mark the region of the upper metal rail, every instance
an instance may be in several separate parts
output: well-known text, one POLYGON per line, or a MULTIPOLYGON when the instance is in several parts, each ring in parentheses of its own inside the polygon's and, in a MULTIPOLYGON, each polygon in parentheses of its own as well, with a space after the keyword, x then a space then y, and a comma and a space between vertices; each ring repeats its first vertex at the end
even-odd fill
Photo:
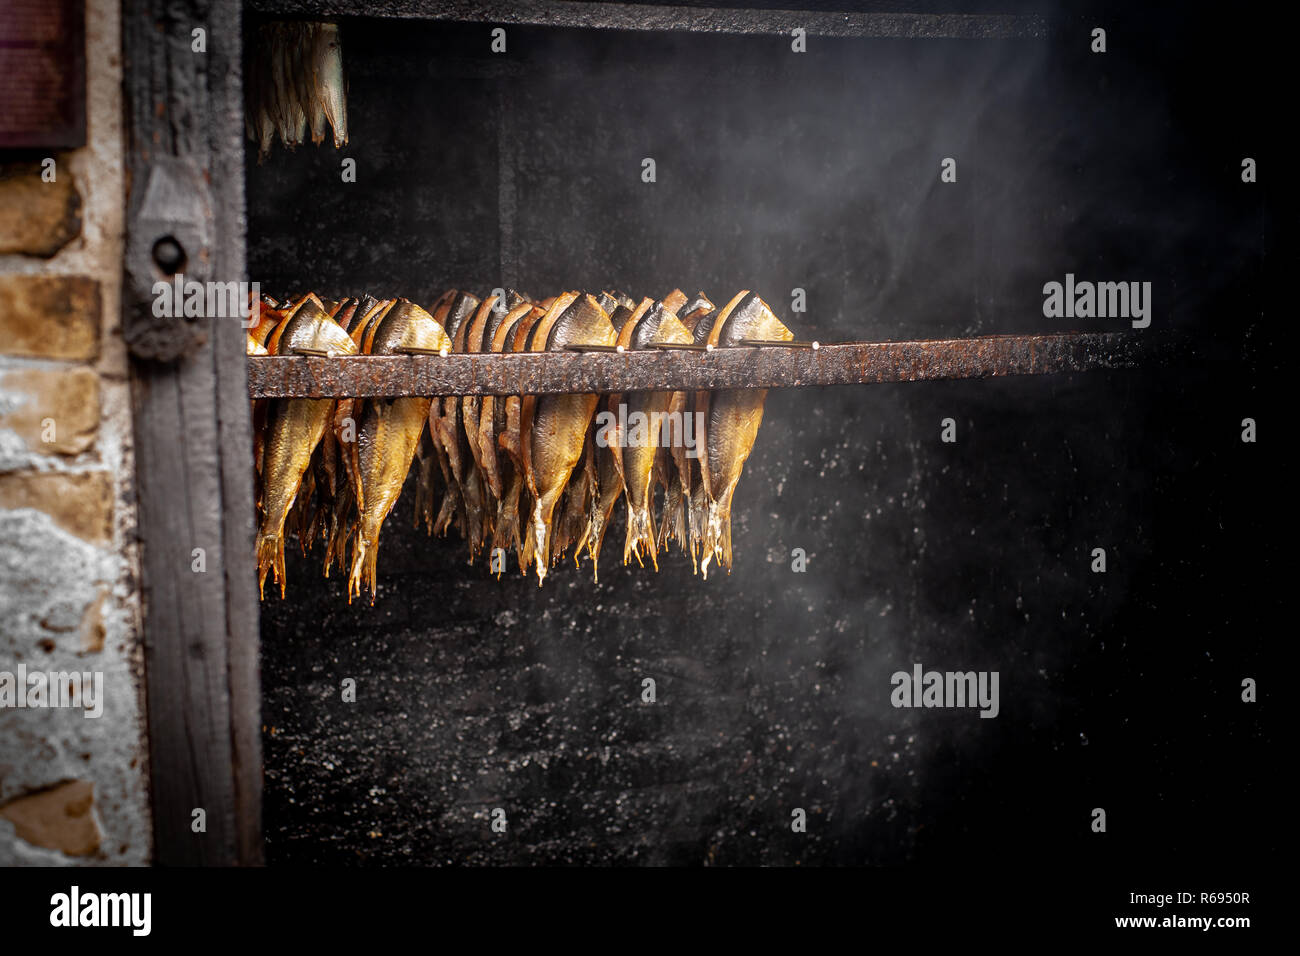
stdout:
POLYGON ((731 347, 711 351, 543 352, 538 353, 320 357, 308 356, 257 356, 248 358, 251 397, 388 397, 418 395, 600 393, 651 390, 820 386, 1047 374, 1136 367, 1170 353, 1173 340, 1159 334, 1126 332, 988 336, 954 339, 829 344, 815 348, 731 347))
POLYGON ((592 2, 573 0, 251 0, 248 7, 262 14, 319 18, 350 16, 415 19, 572 28, 789 36, 795 28, 805 29, 807 36, 831 37, 969 39, 1041 38, 1047 35, 1046 21, 1038 15, 841 12, 689 7, 685 6, 592 2))

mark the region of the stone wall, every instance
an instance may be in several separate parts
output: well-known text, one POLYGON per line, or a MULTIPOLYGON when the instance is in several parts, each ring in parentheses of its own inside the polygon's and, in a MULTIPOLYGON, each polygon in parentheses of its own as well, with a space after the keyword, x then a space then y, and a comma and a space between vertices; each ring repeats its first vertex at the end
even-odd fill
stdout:
POLYGON ((124 209, 120 12, 114 0, 90 0, 87 5, 87 146, 54 155, 54 180, 42 175, 44 155, 0 159, 0 681, 25 671, 102 674, 102 715, 90 718, 79 708, 15 707, 0 684, 0 864, 145 864, 151 858, 146 745, 134 527, 131 421, 127 356, 119 331, 124 209))

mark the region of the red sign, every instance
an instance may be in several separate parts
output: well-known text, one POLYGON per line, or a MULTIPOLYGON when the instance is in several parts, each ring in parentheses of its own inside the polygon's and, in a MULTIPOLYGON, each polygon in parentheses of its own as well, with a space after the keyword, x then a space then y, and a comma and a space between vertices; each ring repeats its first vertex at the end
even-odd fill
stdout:
POLYGON ((0 0, 0 149, 75 148, 85 144, 85 58, 84 5, 76 0, 0 0))

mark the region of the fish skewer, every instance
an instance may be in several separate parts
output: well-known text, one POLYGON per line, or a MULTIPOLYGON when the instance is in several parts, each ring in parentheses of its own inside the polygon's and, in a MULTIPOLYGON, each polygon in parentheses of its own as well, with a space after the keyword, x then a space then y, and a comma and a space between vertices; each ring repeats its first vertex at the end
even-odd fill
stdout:
MULTIPOLYGON (((627 504, 623 562, 658 568, 658 555, 674 540, 689 554, 696 574, 732 566, 731 513, 735 490, 761 425, 766 389, 659 390, 626 393, 254 400, 254 457, 259 517, 257 547, 260 594, 269 574, 285 593, 284 535, 295 532, 305 553, 319 536, 325 542, 324 574, 346 566, 348 602, 366 592, 376 602, 379 534, 414 467, 414 523, 441 535, 454 523, 466 540, 471 561, 490 544, 495 574, 505 569, 495 556, 514 547, 521 575, 536 574, 539 585, 571 549, 576 565, 586 552, 598 582, 599 554, 618 500, 627 504), (694 456, 684 441, 699 413, 694 456)), ((258 320, 245 337, 249 355, 425 355, 522 351, 632 351, 661 348, 816 348, 816 343, 795 342, 793 334, 758 296, 743 290, 719 310, 702 293, 690 298, 677 289, 658 302, 648 298, 636 303, 620 292, 571 292, 534 303, 512 289, 484 300, 452 289, 427 311, 405 299, 323 299, 310 293, 291 302, 260 298, 258 320)))

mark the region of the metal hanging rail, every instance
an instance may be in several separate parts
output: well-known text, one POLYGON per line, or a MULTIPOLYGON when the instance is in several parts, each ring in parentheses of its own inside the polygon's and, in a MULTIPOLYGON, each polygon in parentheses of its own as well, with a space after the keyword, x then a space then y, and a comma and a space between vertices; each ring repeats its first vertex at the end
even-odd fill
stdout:
POLYGON ((1048 34, 1045 19, 1036 15, 892 13, 783 10, 751 10, 664 5, 591 2, 572 0, 323 0, 250 0, 249 8, 262 14, 320 19, 341 16, 415 19, 572 28, 790 36, 792 29, 803 28, 808 36, 852 38, 990 39, 1043 38, 1048 34))
POLYGON ((315 356, 252 356, 247 361, 251 397, 393 397, 407 395, 594 393, 658 390, 844 385, 1047 374, 1128 368, 1163 358, 1173 350, 1175 339, 1157 334, 1124 332, 989 336, 952 339, 827 344, 817 348, 755 347, 738 346, 710 351, 544 352, 537 353, 319 357, 315 356))

